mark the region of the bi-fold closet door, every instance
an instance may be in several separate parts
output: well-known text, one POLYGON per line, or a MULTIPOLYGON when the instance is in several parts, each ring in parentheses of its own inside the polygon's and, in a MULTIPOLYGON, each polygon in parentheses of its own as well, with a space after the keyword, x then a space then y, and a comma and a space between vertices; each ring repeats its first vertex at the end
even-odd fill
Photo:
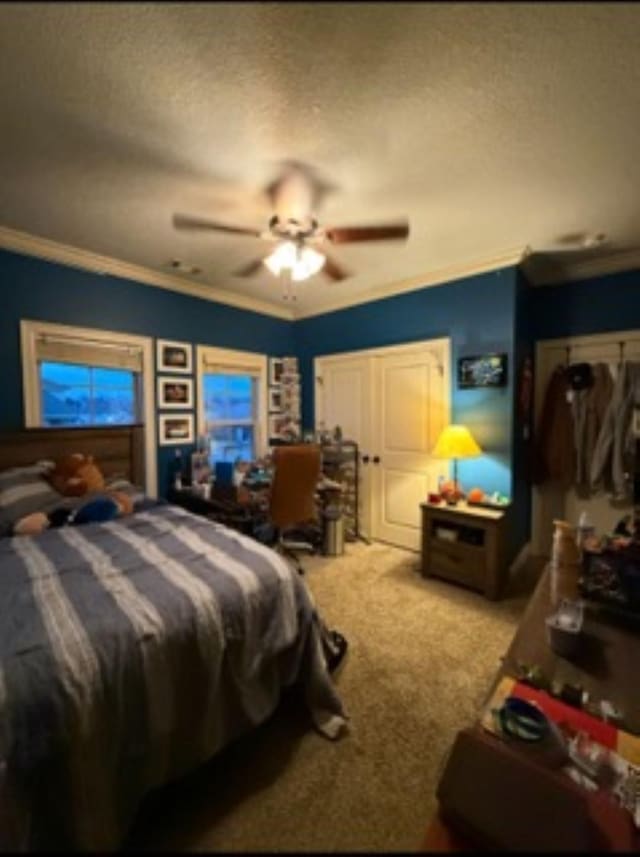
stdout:
POLYGON ((415 550, 420 548, 420 504, 437 486, 439 475, 449 475, 449 462, 433 459, 431 452, 441 429, 450 419, 450 343, 447 338, 405 345, 317 358, 315 362, 316 393, 315 406, 317 428, 331 430, 339 424, 344 438, 357 441, 360 451, 360 528, 363 535, 415 550))

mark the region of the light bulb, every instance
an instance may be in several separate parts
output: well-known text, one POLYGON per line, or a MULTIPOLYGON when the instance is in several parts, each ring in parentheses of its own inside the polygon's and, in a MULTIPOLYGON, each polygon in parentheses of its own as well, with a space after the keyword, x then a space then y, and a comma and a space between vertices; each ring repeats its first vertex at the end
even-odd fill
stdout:
POLYGON ((275 276, 279 276, 282 270, 286 268, 292 269, 296 260, 296 247, 294 243, 289 240, 278 245, 272 254, 264 259, 264 263, 275 276))
POLYGON ((326 260, 324 255, 306 246, 299 248, 294 242, 286 241, 279 245, 271 255, 264 259, 264 263, 275 276, 279 276, 284 269, 290 270, 292 279, 296 281, 302 281, 315 274, 322 268, 326 260))

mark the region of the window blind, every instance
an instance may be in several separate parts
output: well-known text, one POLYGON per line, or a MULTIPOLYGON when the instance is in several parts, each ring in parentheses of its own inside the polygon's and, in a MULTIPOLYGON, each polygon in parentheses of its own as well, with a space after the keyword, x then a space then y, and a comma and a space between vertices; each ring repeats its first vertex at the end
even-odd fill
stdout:
POLYGON ((210 374, 239 375, 259 378, 261 374, 260 365, 243 364, 233 361, 226 362, 222 359, 218 358, 207 358, 205 354, 203 358, 203 372, 210 374))
POLYGON ((38 362, 60 362, 96 366, 107 368, 125 369, 135 372, 142 372, 143 368, 142 348, 135 346, 129 346, 89 339, 71 338, 42 334, 36 338, 36 358, 38 362))

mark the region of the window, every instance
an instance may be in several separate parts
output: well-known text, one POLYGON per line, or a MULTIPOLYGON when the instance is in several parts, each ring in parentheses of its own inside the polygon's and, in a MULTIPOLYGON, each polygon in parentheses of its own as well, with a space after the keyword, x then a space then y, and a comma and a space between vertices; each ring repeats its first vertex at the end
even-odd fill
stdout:
POLYGON ((157 464, 154 407, 154 386, 153 339, 132 334, 22 319, 20 323, 24 416, 25 427, 106 427, 141 423, 145 425, 144 446, 145 491, 150 496, 157 497, 157 464))
POLYGON ((238 459, 251 461, 256 457, 255 438, 256 404, 256 380, 249 375, 235 375, 212 373, 205 373, 204 378, 205 417, 211 441, 211 457, 213 461, 221 461, 232 462, 238 459))
POLYGON ((36 368, 38 424, 46 427, 132 424, 140 420, 140 398, 142 370, 142 353, 140 348, 78 336, 40 332, 34 336, 33 347, 36 368))
POLYGON ((138 403, 136 373, 130 370, 60 362, 42 361, 39 365, 41 404, 41 424, 48 427, 63 426, 131 424, 138 421, 138 403))
POLYGON ((265 447, 265 423, 261 416, 266 408, 266 357, 255 354, 200 347, 198 357, 201 412, 200 417, 202 430, 209 436, 211 443, 211 465, 218 461, 233 462, 237 460, 250 461, 261 455, 265 447))

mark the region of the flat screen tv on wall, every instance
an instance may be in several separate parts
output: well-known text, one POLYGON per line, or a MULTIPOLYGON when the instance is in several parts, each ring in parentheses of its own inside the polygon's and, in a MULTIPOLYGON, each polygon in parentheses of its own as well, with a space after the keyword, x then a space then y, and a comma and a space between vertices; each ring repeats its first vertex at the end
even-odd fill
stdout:
POLYGON ((505 386, 507 382, 507 354, 487 354, 481 355, 461 357, 458 361, 458 388, 501 387, 505 386))

